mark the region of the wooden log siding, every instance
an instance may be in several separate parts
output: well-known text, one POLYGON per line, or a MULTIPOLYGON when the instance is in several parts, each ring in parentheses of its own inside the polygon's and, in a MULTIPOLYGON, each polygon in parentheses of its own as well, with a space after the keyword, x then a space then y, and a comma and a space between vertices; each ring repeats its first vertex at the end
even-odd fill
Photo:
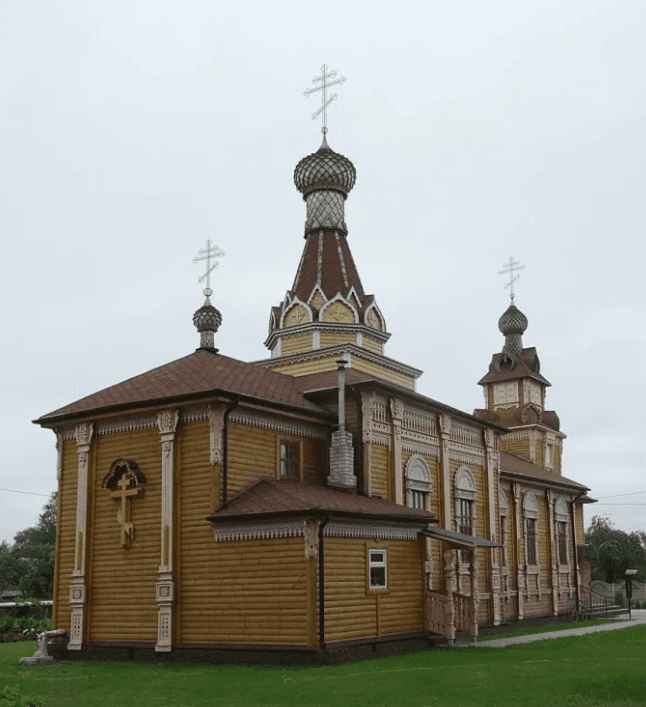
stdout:
POLYGON ((382 499, 391 500, 390 456, 388 448, 371 444, 370 449, 371 493, 379 495, 382 499))
POLYGON ((156 578, 160 559, 161 459, 159 435, 156 428, 129 433, 104 436, 96 439, 96 470, 91 483, 90 499, 92 524, 88 611, 90 640, 116 640, 155 641, 157 636, 156 578), (137 462, 147 481, 147 487, 143 496, 131 502, 131 520, 136 528, 131 548, 125 549, 121 546, 119 525, 117 521, 118 505, 101 485, 112 464, 117 458, 132 458, 137 462))
POLYGON ((303 537, 278 539, 214 543, 211 537, 204 543, 190 544, 183 532, 179 638, 179 643, 235 643, 308 645, 308 616, 307 561, 305 557, 303 537))
POLYGON ((75 560, 75 542, 78 474, 78 460, 75 441, 64 441, 63 448, 61 478, 58 505, 57 535, 58 549, 55 560, 55 575, 54 600, 52 616, 52 627, 70 630, 71 610, 69 603, 69 591, 75 560))
POLYGON ((238 491, 249 483, 252 478, 263 476, 276 476, 277 454, 277 434, 272 431, 234 423, 229 423, 228 428, 229 439, 228 448, 228 492, 229 500, 238 491))
POLYGON ((324 486, 327 477, 328 459, 328 449, 326 440, 311 438, 303 438, 303 470, 304 480, 317 482, 324 486))
POLYGON ((364 540, 325 538, 325 638, 327 643, 423 631, 424 627, 423 564, 421 541, 406 541, 372 542, 364 540), (388 551, 387 570, 388 592, 367 592, 367 547, 386 547, 388 551))

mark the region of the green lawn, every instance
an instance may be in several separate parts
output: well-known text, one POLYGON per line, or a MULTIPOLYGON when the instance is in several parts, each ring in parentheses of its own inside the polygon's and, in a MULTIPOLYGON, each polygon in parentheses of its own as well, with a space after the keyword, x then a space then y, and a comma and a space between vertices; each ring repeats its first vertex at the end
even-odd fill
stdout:
POLYGON ((433 705, 468 707, 600 706, 627 707, 646 704, 646 625, 631 628, 497 649, 485 647, 437 650, 321 668, 257 668, 224 666, 117 663, 59 663, 39 666, 19 667, 18 657, 33 654, 34 643, 0 644, 0 692, 5 684, 19 688, 22 694, 40 698, 44 706, 108 707, 257 707, 428 707, 433 705))

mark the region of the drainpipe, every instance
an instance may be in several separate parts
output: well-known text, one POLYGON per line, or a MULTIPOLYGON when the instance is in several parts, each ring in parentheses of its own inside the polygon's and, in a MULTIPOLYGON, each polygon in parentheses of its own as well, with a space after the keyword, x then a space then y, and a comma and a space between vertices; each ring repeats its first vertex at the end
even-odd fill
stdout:
POLYGON ((331 516, 328 514, 320 523, 318 531, 318 555, 319 565, 318 569, 319 593, 319 645, 322 650, 325 650, 325 579, 324 554, 324 530, 327 524, 330 522, 331 516))
POLYGON ((348 363, 348 361, 344 358, 336 361, 338 368, 338 428, 341 433, 345 432, 345 369, 348 363))
POLYGON ((236 395, 233 399, 231 403, 226 409, 223 416, 223 449, 222 472, 223 493, 222 496, 222 506, 224 507, 228 505, 228 417, 233 410, 239 403, 239 399, 236 395))

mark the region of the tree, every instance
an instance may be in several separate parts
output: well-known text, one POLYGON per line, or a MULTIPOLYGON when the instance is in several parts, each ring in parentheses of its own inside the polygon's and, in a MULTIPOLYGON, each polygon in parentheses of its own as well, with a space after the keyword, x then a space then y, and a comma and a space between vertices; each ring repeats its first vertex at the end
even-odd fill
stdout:
POLYGON ((0 545, 0 597, 6 589, 18 587, 20 579, 20 568, 12 552, 12 548, 4 539, 0 545))
POLYGON ((588 556, 594 567, 593 578, 612 583, 624 581, 625 575, 625 570, 630 568, 639 570, 635 580, 642 582, 646 581, 646 533, 641 531, 628 533, 615 528, 611 521, 606 516, 594 516, 586 534, 586 543, 588 547, 588 556))
POLYGON ((53 586, 57 503, 57 492, 53 492, 45 505, 36 526, 18 532, 14 538, 14 542, 9 551, 11 562, 7 562, 7 568, 13 578, 17 578, 17 584, 23 597, 34 597, 42 599, 51 599, 53 586))

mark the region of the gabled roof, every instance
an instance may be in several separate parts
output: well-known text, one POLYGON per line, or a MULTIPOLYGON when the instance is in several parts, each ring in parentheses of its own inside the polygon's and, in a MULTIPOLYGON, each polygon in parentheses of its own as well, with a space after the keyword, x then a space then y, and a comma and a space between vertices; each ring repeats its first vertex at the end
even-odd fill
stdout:
MULTIPOLYGON (((474 415, 480 419, 491 422, 503 427, 509 428, 513 428, 526 425, 527 423, 523 421, 521 415, 526 406, 523 406, 512 410, 506 409, 503 414, 487 409, 474 409, 474 415)), ((560 421, 556 411, 543 411, 540 416, 540 424, 556 431, 560 431, 560 421)))
POLYGON ((539 363, 535 347, 529 347, 522 350, 521 356, 517 358, 504 351, 493 355, 488 372, 478 383, 480 385, 493 382, 498 382, 515 379, 529 377, 546 386, 552 386, 540 373, 538 369, 539 363), (513 361, 513 367, 508 370, 500 363, 513 361))
POLYGON ((502 475, 521 477, 531 480, 568 487, 580 492, 590 490, 586 486, 536 465, 521 456, 507 452, 501 450, 500 455, 500 470, 502 475))
POLYGON ((155 405, 225 393, 243 396, 303 410, 327 414, 321 407, 306 399, 297 387, 292 377, 203 349, 197 349, 194 353, 107 388, 47 414, 34 421, 40 425, 95 412, 115 410, 125 407, 155 405))
POLYGON ((432 522, 437 522, 437 518, 431 513, 421 509, 414 509, 381 499, 348 493, 330 488, 303 483, 290 479, 278 479, 267 477, 261 477, 254 480, 232 498, 229 504, 210 515, 207 519, 212 522, 221 522, 245 519, 258 519, 291 515, 323 515, 399 521, 417 524, 423 527, 432 522))

